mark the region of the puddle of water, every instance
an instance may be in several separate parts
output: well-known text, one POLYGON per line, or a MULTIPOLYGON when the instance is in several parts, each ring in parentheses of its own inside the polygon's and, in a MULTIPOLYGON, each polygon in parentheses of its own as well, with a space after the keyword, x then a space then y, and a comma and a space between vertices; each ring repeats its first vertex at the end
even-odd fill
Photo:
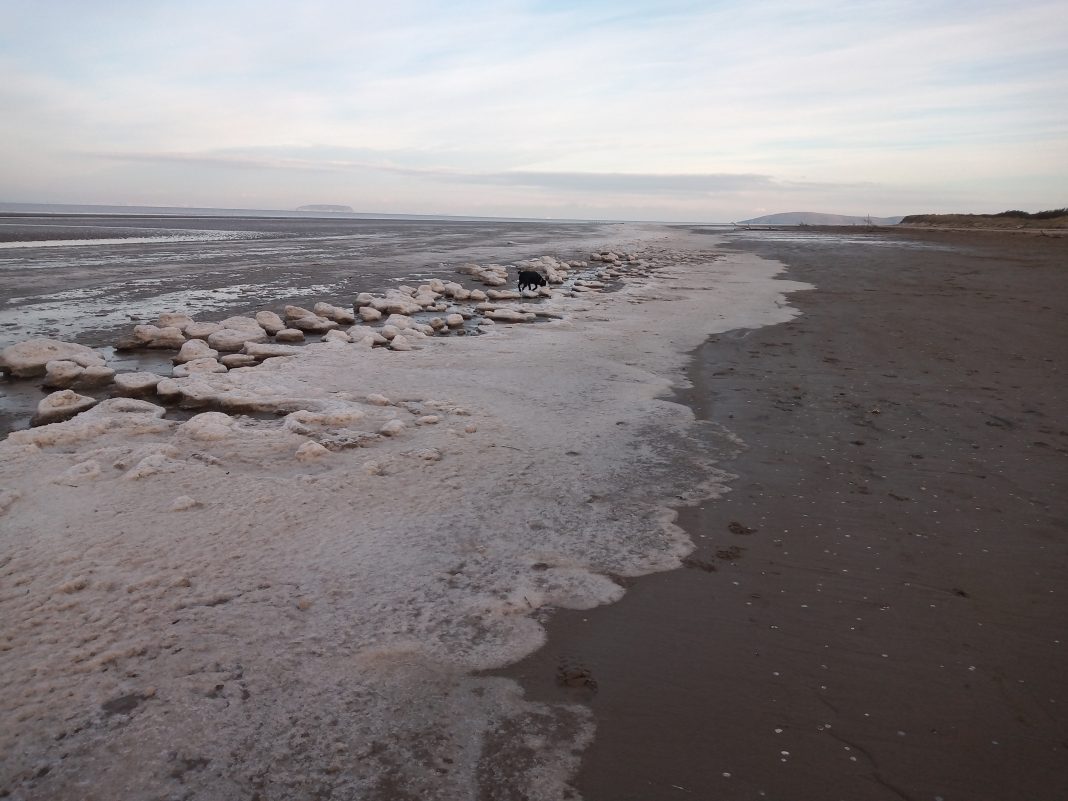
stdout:
MULTIPOLYGON (((29 379, 13 379, 9 377, 0 377, 0 440, 13 431, 30 429, 32 418, 40 401, 54 390, 42 389, 40 377, 29 379)), ((151 396, 146 399, 159 404, 165 409, 165 419, 183 422, 204 411, 204 408, 188 408, 174 404, 163 404, 151 396)), ((278 421, 279 415, 264 412, 234 415, 239 421, 261 424, 268 421, 278 421)), ((102 400, 116 396, 114 384, 98 389, 76 389, 78 393, 102 400)), ((166 369, 159 371, 169 375, 170 360, 166 359, 166 369)), ((152 363, 156 360, 145 360, 152 363)))
POLYGON ((177 351, 165 349, 117 352, 113 347, 105 347, 96 349, 105 357, 108 366, 119 372, 150 372, 170 376, 173 364, 172 360, 177 351))
MULTIPOLYGON (((29 428, 31 419, 40 401, 54 390, 41 388, 43 377, 21 378, 3 375, 0 379, 0 440, 12 431, 29 428)), ((151 372, 170 377, 174 350, 148 350, 132 352, 117 352, 111 347, 97 349, 105 358, 108 366, 119 372, 151 372)), ((109 384, 103 387, 87 389, 75 389, 77 393, 100 399, 114 397, 114 385, 109 384)))
POLYGON ((0 438, 6 437, 12 430, 27 429, 38 404, 48 393, 40 388, 39 379, 14 379, 5 376, 0 378, 0 438))

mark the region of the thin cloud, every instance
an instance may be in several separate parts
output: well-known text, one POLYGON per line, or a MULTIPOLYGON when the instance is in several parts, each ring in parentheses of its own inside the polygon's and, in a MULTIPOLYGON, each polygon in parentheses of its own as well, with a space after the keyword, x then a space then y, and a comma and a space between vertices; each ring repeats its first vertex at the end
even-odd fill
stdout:
POLYGON ((181 164, 239 169, 294 170, 321 172, 348 172, 373 171, 433 180, 468 184, 534 188, 574 192, 601 192, 632 195, 657 194, 700 194, 847 188, 871 185, 778 180, 769 175, 753 173, 645 173, 509 170, 483 172, 458 170, 445 167, 416 167, 343 159, 316 159, 235 153, 200 153, 95 152, 85 154, 96 158, 122 162, 181 164))
POLYGON ((749 173, 680 173, 674 174, 642 173, 508 171, 492 173, 467 173, 454 176, 455 179, 473 183, 542 188, 556 190, 602 192, 624 194, 693 194, 777 191, 818 188, 823 189, 841 188, 859 185, 782 181, 768 175, 749 173))

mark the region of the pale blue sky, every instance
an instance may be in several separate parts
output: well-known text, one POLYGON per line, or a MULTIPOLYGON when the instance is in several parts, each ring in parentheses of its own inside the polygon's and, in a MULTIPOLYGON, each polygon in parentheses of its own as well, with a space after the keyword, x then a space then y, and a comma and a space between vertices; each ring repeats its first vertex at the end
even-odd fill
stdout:
POLYGON ((0 154, 0 201, 103 203, 283 208, 309 203, 344 203, 360 211, 723 221, 793 210, 882 215, 931 211, 1035 210, 1068 205, 1068 19, 1063 2, 678 1, 498 2, 202 2, 0 0, 0 154))

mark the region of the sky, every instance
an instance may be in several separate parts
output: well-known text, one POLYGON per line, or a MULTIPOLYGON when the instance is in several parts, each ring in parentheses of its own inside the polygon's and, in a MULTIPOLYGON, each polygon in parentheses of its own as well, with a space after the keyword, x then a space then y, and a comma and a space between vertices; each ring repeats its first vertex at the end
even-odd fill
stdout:
POLYGON ((285 209, 307 204, 344 204, 362 212, 726 222, 791 210, 881 216, 915 213, 1029 211, 1068 206, 1068 13, 1063 0, 878 2, 827 0, 661 0, 331 1, 211 0, 0 0, 0 201, 285 209))

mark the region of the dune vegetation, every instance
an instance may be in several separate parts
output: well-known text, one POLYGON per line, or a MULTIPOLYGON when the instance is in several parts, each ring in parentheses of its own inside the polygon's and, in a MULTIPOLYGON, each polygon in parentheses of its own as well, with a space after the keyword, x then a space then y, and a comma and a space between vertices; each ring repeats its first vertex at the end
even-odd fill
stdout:
POLYGON ((903 218, 900 224, 907 225, 950 227, 1015 229, 1028 228, 1042 229, 1055 228, 1068 228, 1068 207, 1031 213, 1019 210, 1010 210, 994 214, 932 214, 910 215, 903 218))

